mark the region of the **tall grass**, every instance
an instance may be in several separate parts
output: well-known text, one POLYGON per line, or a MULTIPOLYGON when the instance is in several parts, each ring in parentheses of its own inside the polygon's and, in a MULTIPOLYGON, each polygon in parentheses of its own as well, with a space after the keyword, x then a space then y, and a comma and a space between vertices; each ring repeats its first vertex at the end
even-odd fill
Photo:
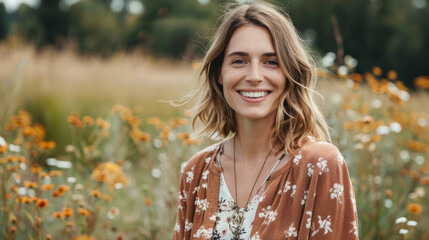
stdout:
MULTIPOLYGON (((182 113, 184 108, 174 108, 158 100, 176 99, 197 85, 192 63, 150 58, 136 53, 119 53, 108 59, 78 56, 73 50, 56 51, 50 50, 36 51, 30 46, 7 43, 0 46, 0 138, 0 239, 57 239, 64 236, 69 239, 167 239, 171 236, 175 219, 177 190, 181 164, 196 151, 211 141, 201 142, 192 136, 188 118, 182 113)), ((321 73, 318 90, 324 98, 320 103, 330 127, 333 141, 345 156, 354 185, 359 218, 359 232, 361 239, 429 239, 429 198, 427 193, 429 184, 429 132, 428 91, 423 89, 414 91, 404 88, 391 72, 385 75, 377 68, 363 76, 355 74, 338 77, 321 73)))

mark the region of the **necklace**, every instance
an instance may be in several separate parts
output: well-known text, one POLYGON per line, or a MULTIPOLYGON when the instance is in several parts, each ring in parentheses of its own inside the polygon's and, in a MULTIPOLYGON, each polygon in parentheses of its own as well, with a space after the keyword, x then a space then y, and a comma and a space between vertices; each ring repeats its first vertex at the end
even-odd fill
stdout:
MULTIPOLYGON (((236 202, 237 210, 240 211, 240 208, 238 206, 237 184, 236 175, 236 163, 235 150, 236 134, 234 137, 233 145, 234 151, 233 155, 234 159, 233 164, 234 172, 235 198, 236 202)), ((268 158, 271 154, 271 153, 273 149, 272 147, 271 149, 266 157, 260 170, 254 182, 250 193, 246 202, 245 207, 246 209, 253 191, 257 181, 268 158)), ((234 239, 240 239, 238 238, 241 234, 241 229, 244 222, 244 215, 243 213, 243 217, 239 217, 239 226, 237 230, 234 235, 234 239)), ((273 169, 273 171, 276 166, 278 165, 276 164, 273 169)), ((282 154, 282 156, 279 160, 284 156, 282 154)), ((271 174, 272 173, 268 174, 271 175, 271 174)))

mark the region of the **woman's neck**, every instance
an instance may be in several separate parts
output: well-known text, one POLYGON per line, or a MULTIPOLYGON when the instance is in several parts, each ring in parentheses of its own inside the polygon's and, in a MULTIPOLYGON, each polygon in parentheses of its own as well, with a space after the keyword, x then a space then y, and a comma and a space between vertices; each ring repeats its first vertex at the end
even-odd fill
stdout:
POLYGON ((271 119, 266 119, 254 120, 242 118, 237 117, 237 125, 238 129, 235 141, 235 153, 237 157, 237 161, 245 161, 251 164, 261 159, 265 159, 267 155, 271 150, 272 146, 270 143, 271 139, 271 133, 273 126, 275 116, 270 116, 271 119))

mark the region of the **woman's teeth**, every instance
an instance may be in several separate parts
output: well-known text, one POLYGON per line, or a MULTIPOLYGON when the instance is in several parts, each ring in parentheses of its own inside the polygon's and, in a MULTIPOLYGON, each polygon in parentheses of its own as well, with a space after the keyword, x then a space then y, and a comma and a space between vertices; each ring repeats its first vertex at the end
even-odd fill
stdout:
POLYGON ((252 98, 258 98, 263 97, 269 94, 268 91, 256 92, 249 92, 239 91, 240 94, 245 97, 252 98))

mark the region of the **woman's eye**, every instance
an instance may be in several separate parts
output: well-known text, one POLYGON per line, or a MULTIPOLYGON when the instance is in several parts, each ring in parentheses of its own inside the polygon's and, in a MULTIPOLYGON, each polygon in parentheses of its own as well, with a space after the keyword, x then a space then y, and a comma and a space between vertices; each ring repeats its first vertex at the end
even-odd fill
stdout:
POLYGON ((280 66, 279 65, 279 63, 275 60, 267 60, 266 63, 270 65, 280 66))
POLYGON ((235 59, 237 60, 233 60, 232 63, 235 64, 243 64, 246 62, 244 60, 240 59, 235 59))

